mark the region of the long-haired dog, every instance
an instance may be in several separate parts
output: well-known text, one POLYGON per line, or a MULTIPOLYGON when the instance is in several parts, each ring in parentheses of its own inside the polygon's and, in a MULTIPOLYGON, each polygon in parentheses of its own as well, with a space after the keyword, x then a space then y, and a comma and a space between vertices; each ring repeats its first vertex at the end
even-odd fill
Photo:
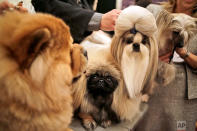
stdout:
POLYGON ((88 52, 88 63, 86 73, 75 83, 74 84, 74 95, 73 93, 74 99, 74 107, 77 108, 79 107, 79 111, 78 115, 82 121, 82 125, 88 130, 93 130, 99 125, 105 128, 111 125, 111 123, 115 123, 119 122, 119 119, 111 108, 111 107, 113 100, 113 92, 117 89, 119 85, 121 80, 120 79, 121 75, 119 70, 113 61, 111 56, 110 53, 109 48, 101 48, 94 49, 99 45, 91 46, 93 47, 88 46, 87 47, 85 43, 85 46, 88 52))
MULTIPOLYGON (((197 31, 197 23, 196 25, 197 19, 189 16, 185 14, 179 13, 170 13, 164 10, 163 10, 157 15, 156 20, 158 28, 157 37, 159 49, 159 56, 161 56, 167 53, 171 52, 172 54, 170 57, 170 62, 173 57, 174 52, 176 47, 183 48, 181 47, 187 48, 189 42, 197 31)), ((157 79, 156 81, 160 84, 166 85, 171 82, 174 79, 175 75, 175 70, 174 65, 161 62, 159 62, 158 72, 157 75, 157 79)))
POLYGON ((122 11, 116 22, 115 29, 115 34, 112 40, 111 49, 111 53, 116 62, 119 66, 121 70, 123 76, 124 84, 118 88, 114 93, 114 99, 112 104, 112 108, 120 118, 122 120, 128 120, 132 121, 137 113, 139 108, 137 106, 140 100, 147 101, 147 94, 151 93, 154 86, 154 81, 157 70, 158 58, 158 46, 155 37, 155 33, 157 30, 156 22, 154 16, 147 9, 137 6, 131 6, 122 11))
POLYGON ((149 11, 144 8, 137 6, 132 6, 124 10, 123 10, 116 22, 115 35, 113 38, 110 46, 98 45, 94 44, 90 45, 85 44, 85 47, 88 51, 88 64, 86 74, 79 81, 75 83, 74 90, 74 102, 75 108, 79 108, 79 116, 82 120, 82 124, 87 130, 91 130, 95 129, 96 125, 98 124, 104 127, 109 127, 114 121, 114 123, 125 120, 136 122, 139 117, 141 113, 140 109, 141 103, 141 99, 149 93, 153 86, 155 74, 156 74, 158 57, 158 49, 154 35, 155 31, 157 30, 155 18, 149 11))
POLYGON ((83 49, 81 46, 72 44, 73 40, 70 34, 69 27, 61 20, 50 15, 44 14, 33 14, 14 12, 5 12, 0 18, 0 71, 0 123, 0 129, 6 131, 15 131, 13 130, 22 131, 66 131, 71 130, 67 127, 70 123, 73 112, 71 90, 73 78, 77 77, 85 70, 87 60, 83 53, 83 49))

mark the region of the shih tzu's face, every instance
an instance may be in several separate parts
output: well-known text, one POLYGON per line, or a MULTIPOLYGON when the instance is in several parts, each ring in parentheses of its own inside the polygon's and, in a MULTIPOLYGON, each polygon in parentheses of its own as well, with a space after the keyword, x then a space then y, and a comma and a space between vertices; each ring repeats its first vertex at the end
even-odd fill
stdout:
POLYGON ((111 74, 107 72, 103 73, 100 71, 99 71, 95 73, 90 75, 87 80, 87 89, 90 94, 97 95, 108 95, 112 93, 113 93, 113 91, 117 88, 118 84, 118 83, 117 79, 110 75, 111 74))
POLYGON ((129 32, 128 32, 123 36, 122 43, 124 46, 123 52, 126 52, 127 54, 127 56, 135 55, 137 57, 142 57, 148 54, 149 54, 149 46, 150 46, 148 37, 144 35, 139 32, 136 33, 136 34, 129 32))
MULTIPOLYGON (((153 58, 151 57, 157 57, 157 48, 153 46, 154 41, 150 41, 150 38, 143 34, 133 28, 133 29, 130 30, 126 32, 120 37, 114 37, 112 41, 111 52, 114 57, 119 64, 120 65, 126 87, 127 88, 129 97, 132 98, 137 96, 140 95, 149 75, 150 75, 150 68, 154 68, 155 65, 150 66, 153 62, 153 58), (155 56, 152 55, 154 54, 155 56)), ((155 63, 158 59, 154 59, 156 60, 155 63)))

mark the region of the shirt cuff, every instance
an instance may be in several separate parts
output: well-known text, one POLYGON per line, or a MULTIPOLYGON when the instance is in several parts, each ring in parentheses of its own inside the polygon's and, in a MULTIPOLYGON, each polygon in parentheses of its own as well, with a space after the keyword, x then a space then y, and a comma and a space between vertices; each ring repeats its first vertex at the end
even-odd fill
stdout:
POLYGON ((88 24, 88 31, 96 31, 100 29, 100 27, 102 16, 104 14, 98 13, 94 13, 94 14, 91 19, 89 23, 88 24))

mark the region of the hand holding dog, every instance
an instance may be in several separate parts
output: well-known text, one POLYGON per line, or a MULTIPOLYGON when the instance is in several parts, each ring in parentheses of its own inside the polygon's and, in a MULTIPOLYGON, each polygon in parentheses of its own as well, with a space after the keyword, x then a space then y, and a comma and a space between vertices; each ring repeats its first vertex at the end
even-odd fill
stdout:
POLYGON ((121 10, 115 9, 112 10, 106 13, 102 16, 101 22, 100 29, 104 31, 113 31, 115 26, 115 22, 121 12, 121 10))
POLYGON ((184 57, 186 55, 187 51, 187 50, 183 48, 178 48, 177 46, 176 51, 180 56, 180 57, 184 57))

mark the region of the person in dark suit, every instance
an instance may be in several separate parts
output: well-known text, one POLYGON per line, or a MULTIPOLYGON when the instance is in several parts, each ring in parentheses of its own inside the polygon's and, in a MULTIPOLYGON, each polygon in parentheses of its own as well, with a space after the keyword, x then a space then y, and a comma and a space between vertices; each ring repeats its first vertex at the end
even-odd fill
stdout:
MULTIPOLYGON (((100 29, 104 31, 113 31, 114 29, 115 21, 120 13, 121 11, 122 10, 114 9, 104 14, 96 12, 95 13, 92 9, 94 2, 94 0, 32 0, 32 4, 37 12, 40 12, 49 13, 58 17, 64 20, 66 24, 70 25, 70 30, 75 42, 81 42, 84 38, 85 37, 91 33, 91 31, 99 30, 100 29)), ((102 6, 100 5, 98 0, 98 4, 96 4, 102 6)), ((96 7, 100 9, 98 6, 96 7)))

